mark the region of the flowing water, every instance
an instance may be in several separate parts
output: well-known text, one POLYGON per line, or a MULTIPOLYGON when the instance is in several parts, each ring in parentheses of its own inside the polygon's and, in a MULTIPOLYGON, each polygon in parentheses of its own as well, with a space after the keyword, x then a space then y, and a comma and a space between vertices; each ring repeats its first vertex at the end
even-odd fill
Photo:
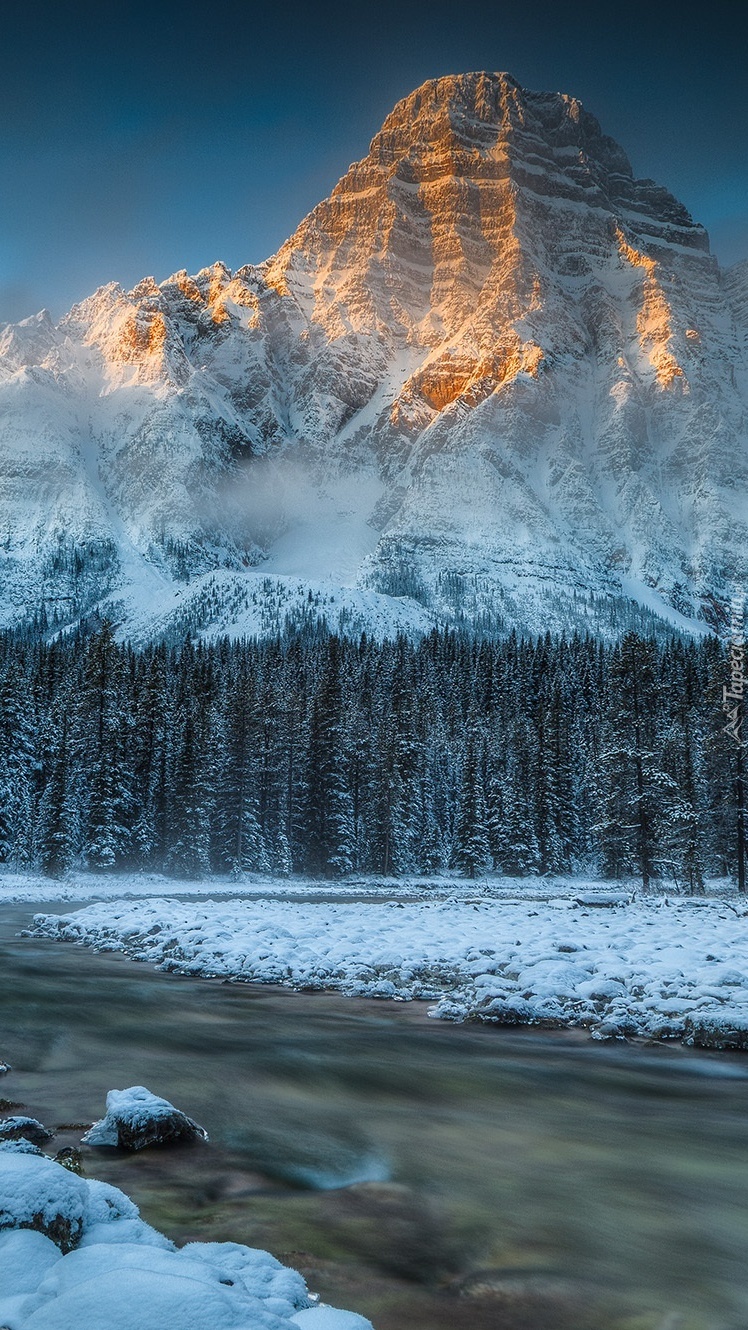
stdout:
POLYGON ((363 1312, 382 1330, 743 1330, 748 1320, 748 1065, 744 1057, 638 1045, 594 1043, 583 1034, 450 1026, 428 1019, 426 1003, 396 1004, 175 977, 115 955, 17 935, 30 922, 31 907, 0 908, 0 1053, 15 1069, 0 1081, 0 1093, 59 1131, 56 1146, 78 1143, 82 1125, 102 1115, 106 1090, 141 1083, 170 1099, 209 1129, 210 1145, 135 1154, 87 1150, 86 1172, 118 1184, 138 1202, 144 1217, 177 1240, 235 1240, 266 1248, 299 1269, 325 1300, 363 1312))

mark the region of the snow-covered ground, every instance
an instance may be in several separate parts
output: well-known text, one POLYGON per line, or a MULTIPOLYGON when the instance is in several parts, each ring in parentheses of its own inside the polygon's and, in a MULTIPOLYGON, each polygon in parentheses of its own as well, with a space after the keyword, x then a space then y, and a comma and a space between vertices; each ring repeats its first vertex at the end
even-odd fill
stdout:
MULTIPOLYGON (((168 877, 159 873, 140 872, 111 874, 79 871, 70 871, 61 878, 52 878, 37 874, 0 870, 0 903, 71 902, 164 896, 197 897, 234 896, 244 898, 288 897, 314 899, 376 897, 399 900, 473 897, 480 895, 501 898, 549 899, 562 896, 574 898, 587 892, 632 895, 637 883, 624 884, 620 889, 590 878, 574 877, 529 877, 491 876, 471 880, 449 875, 426 877, 398 878, 375 876, 356 876, 333 882, 296 876, 287 879, 248 873, 238 879, 228 876, 197 880, 168 877)), ((710 896, 728 894, 731 888, 726 880, 722 879, 707 884, 710 896)))
POLYGON ((299 899, 299 884, 287 886, 297 899, 187 900, 161 898, 105 900, 64 915, 36 915, 36 934, 116 951, 178 973, 302 987, 329 988, 364 997, 432 1000, 432 1015, 450 1020, 479 1019, 510 1023, 545 1023, 587 1027, 598 1037, 633 1035, 668 1038, 714 1047, 748 1047, 748 901, 728 893, 701 898, 635 895, 577 881, 524 883, 524 890, 504 879, 500 897, 492 884, 466 884, 406 890, 400 897, 369 899, 326 899, 322 888, 315 899, 299 899))
POLYGON ((371 1322, 358 1315, 316 1305, 301 1276, 265 1252, 232 1243, 191 1243, 181 1249, 140 1219, 137 1207, 121 1190, 99 1181, 83 1179, 21 1142, 0 1147, 0 1325, 8 1330, 206 1330, 357 1330, 371 1330, 371 1322))

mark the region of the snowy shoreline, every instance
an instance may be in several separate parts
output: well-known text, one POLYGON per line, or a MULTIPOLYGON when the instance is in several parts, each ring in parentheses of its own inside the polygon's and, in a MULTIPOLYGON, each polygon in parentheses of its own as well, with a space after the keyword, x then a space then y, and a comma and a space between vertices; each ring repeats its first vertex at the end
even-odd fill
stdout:
MULTIPOLYGON (((401 900, 486 897, 496 899, 544 900, 564 896, 574 898, 587 893, 630 897, 636 893, 636 881, 613 883, 590 877, 550 876, 517 877, 492 875, 472 879, 446 874, 439 876, 387 877, 371 875, 351 876, 333 880, 300 876, 280 877, 252 874, 195 879, 168 877, 158 872, 106 873, 71 871, 60 877, 0 870, 0 903, 45 903, 161 897, 264 899, 285 898, 318 900, 376 898, 401 900)), ((727 878, 707 882, 707 895, 720 897, 735 894, 727 878)))
POLYGON ((278 884, 296 899, 263 898, 233 900, 160 898, 104 900, 69 913, 36 915, 32 934, 120 953, 179 974, 308 989, 331 989, 347 995, 434 1002, 430 1014, 440 1019, 585 1028, 596 1038, 639 1037, 727 1049, 748 1049, 748 901, 726 894, 697 898, 650 896, 639 898, 572 879, 544 886, 567 891, 542 898, 526 883, 523 895, 508 881, 500 898, 483 884, 446 883, 426 895, 406 888, 398 898, 377 899, 373 884, 359 883, 342 901, 337 886, 310 897, 296 884, 278 884))
POLYGON ((321 1305, 317 1296, 310 1293, 302 1276, 266 1252, 231 1242, 192 1242, 180 1248, 141 1219, 137 1206, 118 1187, 76 1175, 23 1140, 0 1146, 0 1324, 7 1330, 182 1330, 209 1325, 215 1330, 370 1330, 371 1322, 359 1315, 321 1305))

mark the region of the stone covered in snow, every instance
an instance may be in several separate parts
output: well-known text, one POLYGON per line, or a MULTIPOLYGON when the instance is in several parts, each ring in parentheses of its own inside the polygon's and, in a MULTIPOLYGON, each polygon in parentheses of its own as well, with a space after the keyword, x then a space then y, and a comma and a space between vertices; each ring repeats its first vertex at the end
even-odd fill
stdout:
POLYGON ((107 1095, 105 1117, 95 1124, 82 1138, 85 1144, 119 1148, 136 1151, 152 1145, 167 1145, 191 1141, 208 1141, 207 1132, 168 1101, 155 1095, 144 1086, 134 1086, 124 1090, 111 1090, 107 1095))
POLYGON ((29 1228, 46 1236, 64 1252, 71 1250, 77 1243, 82 1233, 88 1196, 87 1183, 44 1156, 3 1150, 0 1154, 0 1230, 8 1228, 29 1228))
POLYGON ((0 1120, 0 1141, 14 1141, 23 1139, 34 1145, 41 1147, 53 1138, 54 1134, 36 1119, 26 1116, 13 1116, 0 1120))
POLYGON ((43 1155, 43 1151, 38 1147, 23 1137, 0 1141, 0 1152, 5 1153, 15 1153, 22 1154, 43 1155))
POLYGON ((3 1297, 15 1296, 35 1291, 40 1281, 54 1264, 61 1259, 62 1254, 58 1246, 48 1237, 40 1232, 26 1229, 9 1229, 0 1232, 0 1287, 3 1297))
POLYGON ((281 1317, 253 1293, 225 1281, 220 1269, 206 1261, 194 1260, 181 1252, 164 1250, 145 1244, 120 1244, 113 1247, 103 1243, 79 1249, 53 1267, 24 1308, 23 1330, 58 1330, 68 1325, 87 1330, 194 1330, 218 1327, 224 1330, 283 1330, 290 1317, 281 1317))
POLYGON ((263 1298, 267 1306, 279 1315, 287 1316, 309 1303, 308 1291, 304 1280, 299 1273, 284 1266, 268 1252, 229 1242, 219 1243, 207 1243, 193 1242, 182 1248, 182 1257, 202 1262, 212 1270, 217 1272, 223 1282, 244 1288, 247 1292, 263 1298))
POLYGON ((313 1308, 305 1309, 297 1313, 292 1319, 293 1324, 300 1327, 304 1330, 373 1330, 372 1323, 367 1319, 357 1314, 325 1306, 318 1306, 313 1308))

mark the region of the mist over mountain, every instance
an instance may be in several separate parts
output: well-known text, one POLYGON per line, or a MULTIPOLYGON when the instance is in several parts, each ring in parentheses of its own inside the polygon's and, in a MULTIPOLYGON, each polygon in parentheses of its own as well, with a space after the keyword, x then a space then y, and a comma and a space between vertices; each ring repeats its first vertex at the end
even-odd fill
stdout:
POLYGON ((474 73, 429 81, 396 106, 368 150, 272 259, 231 273, 222 263, 157 284, 147 277, 131 291, 105 285, 54 325, 46 313, 0 329, 0 609, 6 625, 43 613, 70 624, 93 612, 111 617, 126 635, 270 632, 286 620, 321 614, 334 628, 419 631, 440 620, 493 629, 587 627, 605 634, 637 620, 713 626, 735 587, 748 577, 748 264, 721 271, 704 231, 665 189, 634 177, 626 155, 573 96, 525 91, 507 74, 474 73))

